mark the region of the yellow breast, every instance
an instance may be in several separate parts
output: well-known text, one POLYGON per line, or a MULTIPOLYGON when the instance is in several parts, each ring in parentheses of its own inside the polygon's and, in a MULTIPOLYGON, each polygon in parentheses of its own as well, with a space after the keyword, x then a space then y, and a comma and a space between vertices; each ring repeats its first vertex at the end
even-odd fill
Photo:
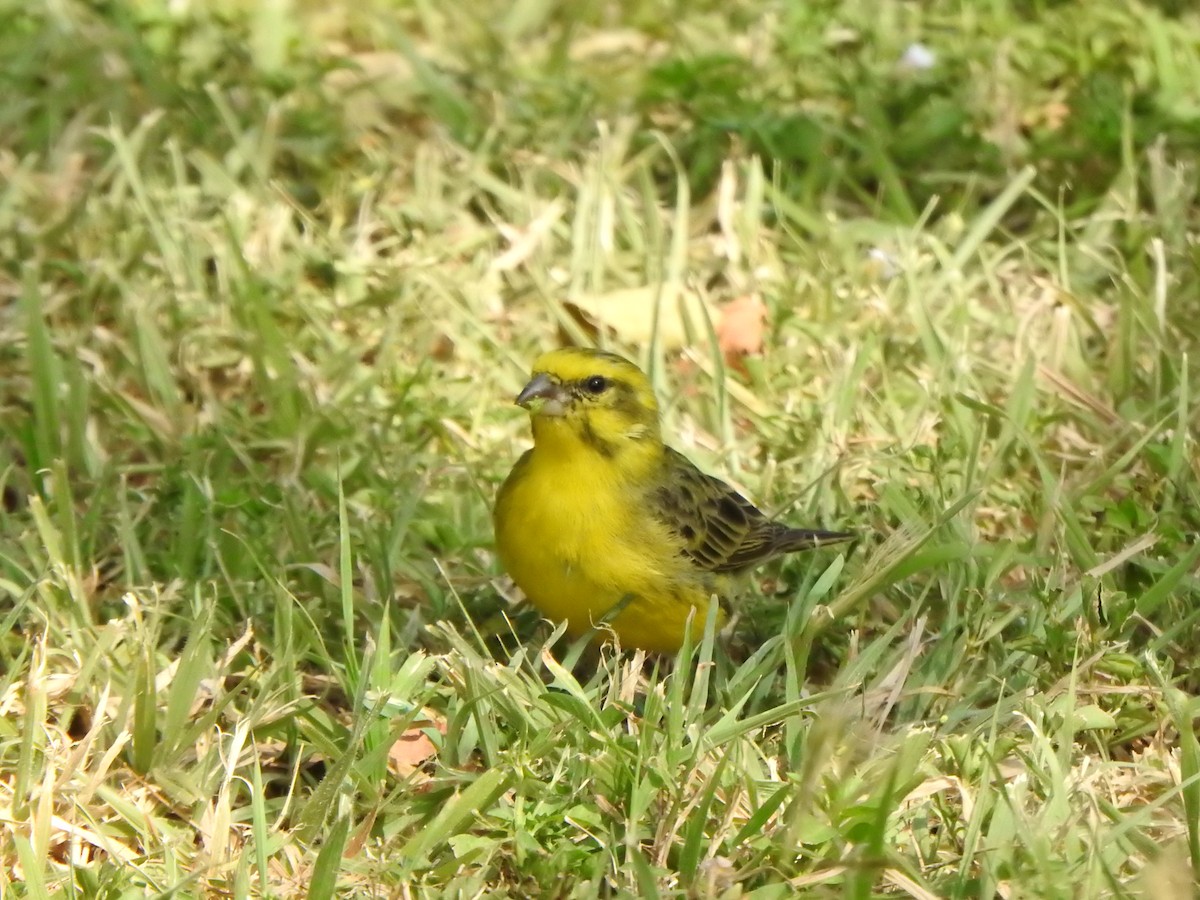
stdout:
POLYGON ((598 624, 612 607, 628 597, 625 608, 608 624, 623 646, 674 653, 683 642, 689 613, 695 608, 691 628, 697 637, 702 633, 710 597, 702 581, 680 554, 680 545, 670 531, 647 512, 638 489, 621 480, 620 472, 535 450, 525 453, 502 487, 495 508, 496 545, 504 567, 533 604, 551 620, 567 622, 570 634, 578 636, 598 624))

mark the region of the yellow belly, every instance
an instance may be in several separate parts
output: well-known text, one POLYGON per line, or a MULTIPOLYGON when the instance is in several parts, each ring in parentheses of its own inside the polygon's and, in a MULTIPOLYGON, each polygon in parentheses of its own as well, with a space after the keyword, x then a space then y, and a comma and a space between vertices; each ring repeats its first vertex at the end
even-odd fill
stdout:
POLYGON ((711 597, 704 581, 679 552, 679 544, 670 531, 649 516, 626 486, 597 477, 596 471, 574 472, 562 464, 542 464, 528 455, 521 460, 502 488, 495 509, 497 549, 504 567, 533 604, 550 620, 567 622, 569 632, 576 637, 602 622, 607 612, 627 598, 624 608, 605 627, 613 631, 622 646, 672 654, 681 646, 692 613, 691 630, 696 639, 702 634, 711 597))

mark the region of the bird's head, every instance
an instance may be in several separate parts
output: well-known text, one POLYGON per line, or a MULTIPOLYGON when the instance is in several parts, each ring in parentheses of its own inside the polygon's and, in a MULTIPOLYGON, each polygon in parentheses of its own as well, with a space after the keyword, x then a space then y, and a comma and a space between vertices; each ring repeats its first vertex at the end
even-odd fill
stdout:
POLYGON ((531 379, 514 401, 529 410, 532 416, 535 443, 567 452, 589 449, 605 457, 614 458, 635 451, 642 457, 648 449, 661 454, 661 442, 657 404, 649 379, 636 365, 615 354, 584 348, 565 348, 545 353, 534 362, 531 379))

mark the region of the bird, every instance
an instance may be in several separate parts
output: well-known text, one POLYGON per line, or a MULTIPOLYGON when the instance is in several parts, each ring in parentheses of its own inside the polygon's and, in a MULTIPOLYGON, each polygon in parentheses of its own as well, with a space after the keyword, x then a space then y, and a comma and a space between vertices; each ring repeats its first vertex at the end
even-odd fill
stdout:
MULTIPOLYGON (((564 623, 573 638, 592 633, 614 637, 619 646, 663 654, 676 653, 689 633, 695 641, 703 634, 710 603, 723 600, 736 588, 738 576, 779 555, 849 541, 854 533, 790 527, 769 517, 724 481, 702 472, 682 454, 664 444, 655 394, 648 376, 632 362, 616 353, 570 346, 545 352, 534 361, 530 379, 513 401, 530 412, 534 446, 519 458, 498 492, 493 512, 497 554, 508 575, 546 619, 564 623)), ((718 628, 726 622, 725 610, 718 608, 718 628)))

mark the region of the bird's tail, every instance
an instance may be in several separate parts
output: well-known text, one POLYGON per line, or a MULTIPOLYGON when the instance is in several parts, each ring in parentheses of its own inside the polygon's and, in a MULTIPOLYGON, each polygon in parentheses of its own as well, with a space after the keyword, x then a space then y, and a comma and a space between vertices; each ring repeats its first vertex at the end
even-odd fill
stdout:
POLYGON ((779 538, 778 545, 780 552, 793 552, 817 548, 844 542, 854 539, 857 535, 852 532, 839 532, 815 529, 788 528, 779 538))

